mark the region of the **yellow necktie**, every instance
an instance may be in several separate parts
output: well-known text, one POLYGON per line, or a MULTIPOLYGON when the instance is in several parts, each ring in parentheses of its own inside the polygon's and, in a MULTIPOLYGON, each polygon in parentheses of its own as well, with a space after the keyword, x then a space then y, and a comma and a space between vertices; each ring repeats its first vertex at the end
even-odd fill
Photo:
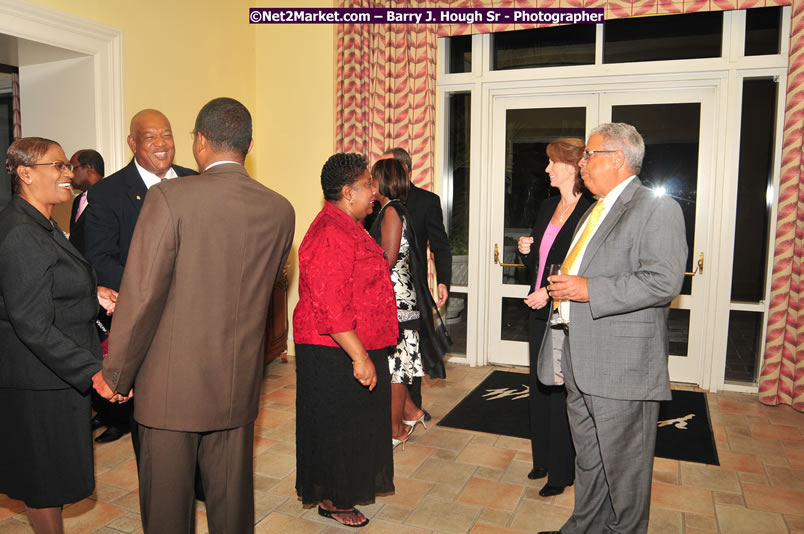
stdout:
MULTIPOLYGON (((605 208, 603 200, 599 200, 594 207, 589 217, 583 232, 579 239, 566 257, 561 266, 561 274, 569 274, 570 270, 573 266, 591 238, 605 208)), ((558 309, 558 301, 554 300, 553 308, 558 309)))
POLYGON ((602 214, 605 208, 603 200, 599 200, 596 204, 591 213, 585 228, 579 239, 566 257, 561 266, 561 270, 562 274, 568 274, 575 263, 579 255, 585 248, 588 242, 591 238, 598 224, 602 214))

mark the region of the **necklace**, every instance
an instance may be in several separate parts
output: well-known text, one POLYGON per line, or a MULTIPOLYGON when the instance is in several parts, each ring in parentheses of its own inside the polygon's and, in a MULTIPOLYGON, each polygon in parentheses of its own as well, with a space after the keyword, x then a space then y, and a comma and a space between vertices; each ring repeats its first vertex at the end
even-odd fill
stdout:
POLYGON ((571 203, 569 203, 559 217, 559 224, 563 224, 566 215, 570 208, 575 205, 580 197, 580 195, 575 198, 575 200, 571 203))

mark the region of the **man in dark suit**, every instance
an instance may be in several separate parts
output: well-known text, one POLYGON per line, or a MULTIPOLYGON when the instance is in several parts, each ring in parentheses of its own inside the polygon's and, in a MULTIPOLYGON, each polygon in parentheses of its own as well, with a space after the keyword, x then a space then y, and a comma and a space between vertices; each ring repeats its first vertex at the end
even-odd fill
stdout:
MULTIPOLYGON (((427 249, 428 245, 433 254, 436 271, 438 299, 436 305, 440 308, 445 304, 449 294, 449 288, 451 283, 452 259, 448 238, 445 230, 440 199, 438 195, 416 186, 412 180, 412 160, 410 155, 404 148, 396 147, 385 151, 381 159, 395 158, 404 165, 411 180, 406 206, 408 211, 408 215, 414 230, 420 257, 428 261, 427 249)), ((424 420, 429 421, 432 416, 422 407, 421 383, 422 377, 414 377, 413 381, 409 388, 411 399, 425 414, 424 420)))
MULTIPOLYGON (((139 214, 149 188, 160 181, 193 174, 195 171, 172 164, 175 153, 175 147, 171 126, 167 118, 159 111, 147 109, 139 112, 131 119, 128 144, 134 156, 127 166, 99 182, 88 191, 88 205, 84 218, 85 256, 96 272, 100 285, 119 291, 132 237, 139 214)), ((112 407, 108 429, 95 440, 99 443, 114 441, 127 433, 134 423, 131 418, 132 402, 124 405, 112 407)), ((131 437, 136 451, 138 447, 136 431, 131 437)))
POLYGON ((84 213, 88 204, 87 199, 87 190, 102 179, 105 173, 104 161, 100 153, 91 149, 78 150, 71 158, 70 162, 73 166, 73 177, 71 181, 72 188, 81 192, 74 200, 72 206, 69 230, 69 240, 80 253, 84 254, 85 248, 84 230, 85 220, 84 213))
POLYGON ((645 148, 643 138, 631 125, 610 122, 592 130, 580 166, 585 186, 600 199, 579 223, 574 241, 562 266, 562 275, 550 276, 549 294, 559 303, 560 317, 569 324, 549 332, 543 338, 538 371, 540 381, 550 386, 556 382, 553 364, 554 349, 560 350, 561 368, 567 391, 567 408, 576 454, 576 485, 574 513, 561 529, 562 534, 598 532, 646 533, 648 528, 653 460, 660 400, 670 400, 667 322, 670 303, 681 291, 687 255, 684 218, 677 201, 644 188, 636 174, 640 171, 645 148))
POLYGON ((295 214, 288 200, 249 177, 242 163, 253 145, 251 117, 245 106, 230 98, 217 98, 204 106, 195 121, 193 150, 201 175, 156 185, 148 195, 136 228, 115 312, 115 321, 104 369, 93 378, 96 389, 105 397, 128 394, 134 386, 136 398, 135 414, 142 442, 139 489, 144 532, 194 533, 193 482, 197 462, 206 496, 206 508, 211 532, 249 533, 254 530, 253 459, 253 436, 264 366, 264 331, 271 292, 288 256, 294 235, 295 214))

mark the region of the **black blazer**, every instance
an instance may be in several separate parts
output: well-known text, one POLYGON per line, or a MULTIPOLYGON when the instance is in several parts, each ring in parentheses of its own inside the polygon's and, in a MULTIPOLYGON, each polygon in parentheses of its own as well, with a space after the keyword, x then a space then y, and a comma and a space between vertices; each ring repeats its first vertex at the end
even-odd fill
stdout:
MULTIPOLYGON (((539 253, 540 243, 555 210, 560 200, 560 195, 554 195, 544 200, 541 204, 535 220, 531 235, 534 239, 531 249, 531 253, 526 255, 520 255, 528 270, 530 285, 529 293, 532 293, 536 288, 545 286, 548 273, 547 265, 562 263, 568 252, 577 226, 582 216, 593 202, 592 198, 586 195, 581 196, 573 211, 565 221, 558 233, 546 259, 544 272, 541 280, 537 280, 539 264, 539 253)), ((546 320, 551 307, 549 305, 539 310, 531 310, 532 317, 546 320)))
MULTIPOLYGON (((141 208, 148 190, 138 171, 133 158, 127 166, 92 186, 88 192, 88 205, 81 219, 86 219, 84 224, 85 256, 97 274, 99 285, 119 291, 130 244, 141 208)), ((194 175, 198 173, 190 169, 172 165, 178 176, 194 175)))
POLYGON ((418 187, 411 183, 406 205, 411 223, 418 241, 418 247, 421 258, 427 259, 426 251, 428 242, 434 255, 437 274, 437 283, 446 285, 448 289, 451 284, 452 258, 448 238, 444 226, 440 198, 436 194, 418 187))
POLYGON ((85 246, 84 229, 86 218, 86 208, 77 221, 75 218, 80 202, 81 194, 80 194, 74 198, 71 210, 69 233, 69 240, 78 251, 83 255, 85 251, 85 246))
POLYGON ((11 202, 0 214, 0 345, 2 352, 0 359, 0 387, 36 390, 73 388, 83 393, 89 390, 92 376, 102 368, 101 346, 93 324, 98 311, 96 279, 90 266, 66 238, 56 223, 47 219, 30 204, 18 196, 14 196, 11 202))

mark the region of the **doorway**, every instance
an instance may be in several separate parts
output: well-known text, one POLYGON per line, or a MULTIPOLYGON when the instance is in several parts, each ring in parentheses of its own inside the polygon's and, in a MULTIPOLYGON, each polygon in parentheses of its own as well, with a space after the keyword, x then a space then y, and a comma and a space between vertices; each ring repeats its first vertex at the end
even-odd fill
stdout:
POLYGON ((529 310, 522 301, 528 290, 528 275, 520 263, 516 249, 518 237, 528 235, 540 203, 552 193, 544 168, 548 162, 545 150, 547 144, 560 137, 577 137, 585 140, 593 127, 606 122, 626 122, 635 126, 645 139, 646 153, 640 178, 654 193, 669 196, 679 202, 685 219, 689 252, 685 280, 681 295, 672 302, 669 321, 670 355, 669 369, 672 381, 700 384, 704 364, 705 328, 713 311, 707 304, 707 286, 711 271, 705 263, 709 251, 710 205, 715 188, 713 151, 715 130, 714 87, 532 95, 499 95, 493 98, 491 124, 491 178, 489 202, 489 225, 488 324, 487 351, 489 363, 528 366, 527 321, 529 310))

